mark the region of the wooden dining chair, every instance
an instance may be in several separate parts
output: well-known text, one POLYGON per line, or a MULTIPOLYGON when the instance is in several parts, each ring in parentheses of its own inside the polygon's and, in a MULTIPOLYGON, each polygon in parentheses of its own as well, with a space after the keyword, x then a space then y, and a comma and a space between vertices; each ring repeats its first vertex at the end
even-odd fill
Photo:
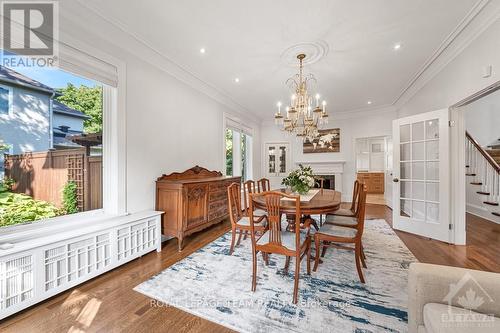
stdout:
MULTIPOLYGON (((253 180, 249 180, 243 183, 243 194, 244 214, 245 216, 249 216, 249 195, 253 193, 257 193, 256 189, 256 185, 254 181, 253 180)), ((258 218, 262 216, 266 217, 266 211, 265 211, 261 209, 255 209, 254 212, 254 216, 258 218)))
POLYGON ((360 188, 362 187, 362 183, 357 180, 354 181, 353 191, 353 195, 351 204, 350 208, 341 208, 334 212, 326 215, 328 215, 325 221, 328 221, 328 216, 341 216, 356 217, 356 201, 358 200, 359 196, 360 188))
POLYGON ((241 186, 237 183, 233 183, 227 188, 228 202, 228 208, 232 231, 232 237, 229 254, 231 255, 234 249, 236 234, 239 234, 237 245, 239 245, 243 234, 246 234, 252 230, 252 232, 259 232, 262 234, 266 229, 266 223, 265 216, 255 217, 255 220, 251 228, 249 217, 244 215, 244 211, 241 207, 241 186))
POLYGON ((261 237, 257 238, 254 231, 256 225, 250 217, 252 244, 253 266, 252 291, 256 291, 257 267, 257 254, 259 251, 265 254, 266 262, 270 253, 279 254, 286 256, 285 271, 288 267, 291 257, 295 257, 295 270, 294 281, 293 303, 296 304, 298 297, 298 286, 301 260, 307 254, 307 274, 310 274, 310 269, 311 241, 309 233, 309 226, 307 226, 301 231, 300 223, 296 223, 294 232, 289 232, 281 229, 281 199, 286 198, 294 200, 295 208, 295 217, 296 221, 300 221, 301 216, 300 201, 300 197, 290 195, 280 192, 269 191, 250 195, 250 216, 253 216, 254 206, 254 198, 263 197, 266 205, 268 225, 265 232, 261 237))
POLYGON ((366 204, 366 186, 363 185, 360 189, 359 199, 360 210, 358 216, 356 217, 357 223, 355 228, 335 225, 330 223, 326 223, 321 227, 319 231, 315 233, 314 237, 316 253, 315 260, 314 271, 318 270, 319 258, 320 246, 327 247, 336 247, 341 249, 352 250, 355 252, 355 262, 359 278, 362 283, 365 283, 362 268, 361 266, 366 267, 362 253, 362 237, 364 228, 366 204), (354 247, 347 245, 352 243, 354 247))
POLYGON ((353 226, 357 223, 356 217, 358 216, 360 207, 359 201, 361 190, 364 186, 364 183, 357 181, 355 183, 355 187, 353 190, 354 195, 353 196, 353 203, 350 208, 346 208, 342 209, 342 208, 334 212, 327 215, 324 223, 334 223, 342 221, 348 221, 349 225, 353 226), (336 213, 339 212, 339 214, 336 213))
POLYGON ((269 179, 265 178, 263 178, 257 181, 258 193, 269 191, 271 190, 270 186, 270 182, 269 179))

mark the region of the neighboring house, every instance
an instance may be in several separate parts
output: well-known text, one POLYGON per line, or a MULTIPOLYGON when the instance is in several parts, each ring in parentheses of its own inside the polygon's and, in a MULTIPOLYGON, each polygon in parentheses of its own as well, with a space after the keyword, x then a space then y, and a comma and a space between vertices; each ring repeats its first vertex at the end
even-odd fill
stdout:
MULTIPOLYGON (((80 111, 70 108, 54 99, 57 94, 56 90, 39 82, 8 68, 0 66, 0 138, 11 147, 7 153, 16 154, 31 152, 46 151, 53 148, 58 149, 81 147, 67 139, 67 135, 79 134, 83 133, 83 121, 89 117, 80 111)), ((0 154, 0 174, 3 174, 3 154, 0 154)))

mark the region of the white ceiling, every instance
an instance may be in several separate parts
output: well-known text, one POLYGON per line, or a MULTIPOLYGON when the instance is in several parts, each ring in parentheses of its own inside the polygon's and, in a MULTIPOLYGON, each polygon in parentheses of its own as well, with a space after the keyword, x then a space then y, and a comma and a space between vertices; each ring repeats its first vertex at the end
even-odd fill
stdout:
POLYGON ((124 5, 123 0, 87 0, 86 2, 103 15, 119 23, 130 33, 138 37, 165 56, 196 76, 230 96, 233 100, 262 119, 270 119, 275 111, 276 102, 288 100, 290 93, 284 82, 297 71, 281 58, 284 51, 294 45, 306 42, 315 42, 328 45, 328 53, 317 62, 306 67, 306 71, 314 73, 318 82, 318 91, 327 99, 330 112, 341 112, 365 108, 375 108, 393 103, 415 75, 474 6, 477 0, 294 0, 195 0, 167 1, 163 0, 129 1, 124 5), (398 52, 392 48, 397 42, 403 45, 398 52), (198 52, 202 47, 206 49, 205 55, 198 52), (236 77, 240 79, 239 83, 233 82, 236 77))

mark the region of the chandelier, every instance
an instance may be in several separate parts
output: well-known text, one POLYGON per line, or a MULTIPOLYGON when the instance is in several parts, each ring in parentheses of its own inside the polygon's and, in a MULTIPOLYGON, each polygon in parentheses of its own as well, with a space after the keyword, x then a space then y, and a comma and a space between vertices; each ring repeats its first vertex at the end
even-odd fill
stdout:
POLYGON ((286 83, 293 91, 290 101, 290 105, 285 107, 286 114, 282 114, 281 110, 282 106, 281 102, 277 102, 278 111, 275 115, 275 123, 288 133, 297 137, 305 142, 311 142, 319 136, 319 128, 328 123, 328 115, 326 112, 326 101, 323 100, 320 106, 320 94, 315 94, 315 105, 313 108, 313 98, 309 95, 308 88, 308 82, 317 81, 312 74, 304 75, 303 70, 303 61, 306 56, 305 54, 300 54, 296 56, 299 61, 299 73, 288 79, 286 83))

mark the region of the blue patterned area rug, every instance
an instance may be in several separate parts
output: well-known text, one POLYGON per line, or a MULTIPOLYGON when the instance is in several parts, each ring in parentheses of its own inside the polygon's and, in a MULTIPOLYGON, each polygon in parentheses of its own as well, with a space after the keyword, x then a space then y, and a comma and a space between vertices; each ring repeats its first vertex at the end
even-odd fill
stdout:
POLYGON ((152 298, 157 306, 172 306, 240 332, 407 332, 407 279, 409 263, 417 261, 384 220, 367 220, 363 237, 368 269, 364 270, 367 284, 360 284, 356 271, 353 252, 331 248, 327 252, 317 271, 307 276, 305 257, 301 264, 301 278, 299 284, 299 304, 292 304, 294 262, 293 258, 287 275, 284 271, 284 257, 271 254, 269 266, 265 266, 261 255, 258 256, 258 276, 256 293, 251 291, 252 260, 250 239, 243 240, 230 257, 229 252, 231 233, 226 234, 133 289, 152 298))

